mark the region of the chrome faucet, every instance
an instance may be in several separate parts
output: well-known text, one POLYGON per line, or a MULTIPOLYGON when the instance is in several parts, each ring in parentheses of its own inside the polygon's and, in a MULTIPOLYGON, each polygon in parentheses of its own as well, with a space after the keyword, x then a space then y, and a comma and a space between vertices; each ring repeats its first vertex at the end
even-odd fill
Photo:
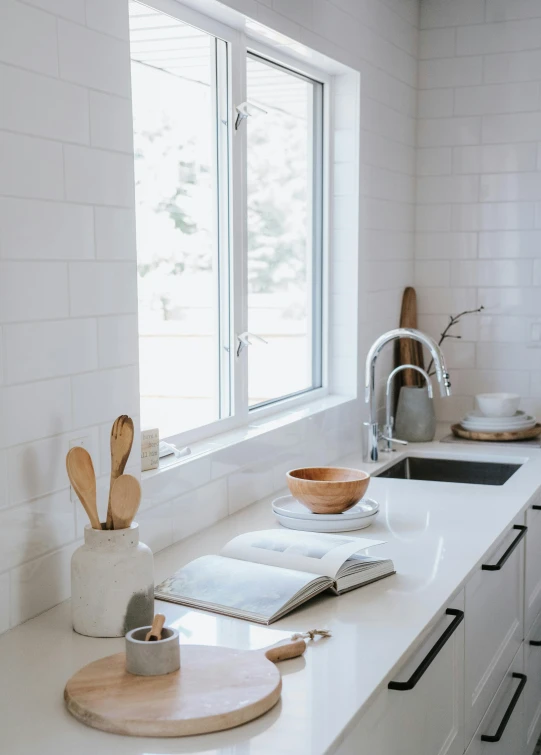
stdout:
POLYGON ((400 372, 407 369, 411 369, 420 373, 426 380, 429 399, 433 399, 433 394, 432 385, 428 373, 421 367, 411 364, 397 366, 388 376, 386 388, 386 421, 382 438, 386 441, 386 445, 385 450, 389 452, 393 452, 393 443, 407 445, 407 441, 400 440, 396 438, 393 438, 394 418, 392 414, 393 401, 392 396, 392 387, 394 377, 400 372))
POLYGON ((451 395, 449 375, 446 369, 443 355, 439 347, 431 337, 416 329, 398 328, 383 334, 376 340, 368 351, 365 370, 365 401, 369 406, 368 437, 368 443, 366 455, 366 461, 378 462, 379 452, 378 445, 380 438, 379 426, 377 416, 375 381, 376 364, 377 358, 385 345, 390 342, 402 338, 408 338, 418 341, 427 347, 433 360, 442 397, 451 395))

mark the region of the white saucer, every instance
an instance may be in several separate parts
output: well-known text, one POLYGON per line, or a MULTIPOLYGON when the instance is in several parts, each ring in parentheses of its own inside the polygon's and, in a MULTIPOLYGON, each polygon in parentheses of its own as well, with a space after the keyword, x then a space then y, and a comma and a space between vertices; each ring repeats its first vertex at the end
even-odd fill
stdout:
POLYGON ((351 508, 344 512, 337 514, 315 514, 312 512, 291 495, 287 495, 276 499, 272 504, 273 511, 276 515, 305 520, 336 521, 344 525, 345 521, 354 521, 373 516, 379 509, 379 504, 375 501, 368 498, 364 498, 351 508))
MULTIPOLYGON (((377 511, 370 516, 366 516, 352 520, 328 520, 322 521, 320 517, 316 519, 303 519, 281 515, 275 512, 276 517, 279 523, 283 526, 290 529, 311 532, 327 533, 338 532, 344 532, 363 529, 369 527, 377 517, 377 511)), ((315 518, 319 515, 313 515, 315 518)))

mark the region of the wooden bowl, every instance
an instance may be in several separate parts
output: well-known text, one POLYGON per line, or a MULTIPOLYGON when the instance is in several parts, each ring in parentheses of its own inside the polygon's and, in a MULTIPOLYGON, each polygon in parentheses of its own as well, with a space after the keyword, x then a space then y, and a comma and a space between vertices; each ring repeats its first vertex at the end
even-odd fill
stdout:
POLYGON ((294 498, 295 498, 314 513, 319 514, 334 514, 343 512, 351 508, 364 496, 370 481, 370 474, 356 469, 329 467, 314 467, 291 470, 286 476, 289 489, 294 498))

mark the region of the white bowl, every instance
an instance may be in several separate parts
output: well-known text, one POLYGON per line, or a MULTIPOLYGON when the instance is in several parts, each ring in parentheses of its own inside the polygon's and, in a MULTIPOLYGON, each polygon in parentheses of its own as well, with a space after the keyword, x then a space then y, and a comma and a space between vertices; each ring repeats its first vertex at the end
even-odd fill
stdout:
POLYGON ((520 395, 509 393, 488 393, 486 394, 480 394, 475 397, 480 410, 484 416, 491 417, 512 417, 517 411, 520 401, 520 395))

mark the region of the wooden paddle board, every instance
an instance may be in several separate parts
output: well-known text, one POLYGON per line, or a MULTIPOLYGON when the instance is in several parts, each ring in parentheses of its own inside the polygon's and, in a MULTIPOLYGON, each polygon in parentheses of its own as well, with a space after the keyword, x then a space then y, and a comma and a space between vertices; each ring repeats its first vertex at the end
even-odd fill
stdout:
POLYGON ((112 733, 136 736, 161 737, 174 737, 203 734, 236 727, 262 715, 279 702, 281 691, 281 674, 274 663, 302 655, 307 647, 303 639, 285 641, 264 650, 243 651, 222 647, 190 645, 181 646, 181 670, 166 675, 147 677, 132 675, 125 670, 125 654, 121 653, 104 658, 89 664, 76 673, 66 684, 64 697, 68 711, 79 720, 89 726, 112 733))
POLYGON ((537 423, 534 427, 525 430, 501 432, 493 432, 471 431, 467 430, 459 424, 452 425, 451 429, 454 435, 461 438, 469 440, 489 442, 502 442, 526 440, 535 438, 541 435, 541 424, 537 423))

